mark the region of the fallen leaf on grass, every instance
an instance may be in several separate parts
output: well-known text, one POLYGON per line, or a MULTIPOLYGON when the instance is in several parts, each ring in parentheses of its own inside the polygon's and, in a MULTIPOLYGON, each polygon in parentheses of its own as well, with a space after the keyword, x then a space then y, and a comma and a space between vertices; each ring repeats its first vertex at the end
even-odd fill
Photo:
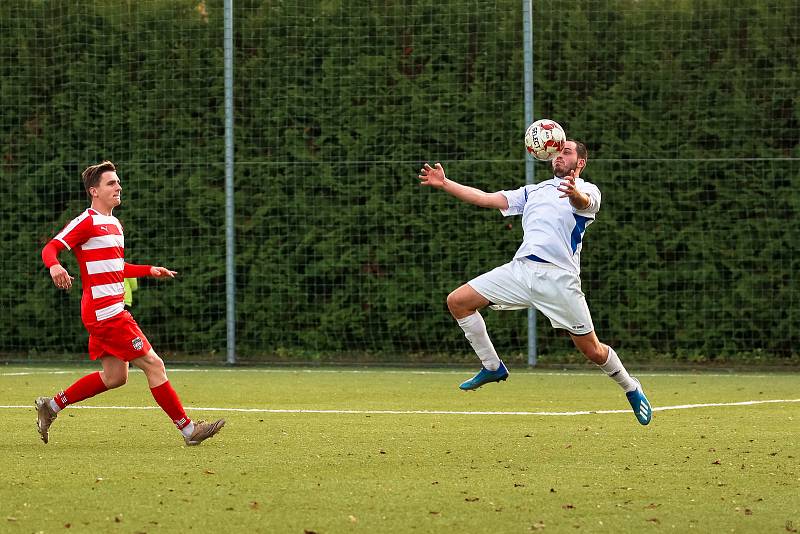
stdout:
POLYGON ((531 530, 541 530, 545 528, 545 525, 543 521, 538 521, 540 522, 535 523, 531 526, 531 530))
POLYGON ((645 521, 651 522, 656 524, 660 524, 660 520, 657 518, 650 518, 645 521))
POLYGON ((349 515, 348 518, 352 523, 356 523, 358 520, 355 516, 351 515, 349 515))

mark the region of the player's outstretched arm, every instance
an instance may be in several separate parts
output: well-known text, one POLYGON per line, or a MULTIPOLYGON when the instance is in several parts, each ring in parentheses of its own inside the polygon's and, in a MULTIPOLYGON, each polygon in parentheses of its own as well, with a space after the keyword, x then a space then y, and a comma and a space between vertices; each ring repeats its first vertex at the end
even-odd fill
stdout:
POLYGON ((157 278, 174 278, 177 273, 164 267, 156 266, 125 263, 124 265, 123 276, 126 278, 137 278, 149 276, 157 278))
POLYGON ((481 207, 500 209, 503 210, 508 209, 508 202, 505 196, 498 192, 488 193, 476 188, 463 185, 451 180, 446 177, 444 170, 441 164, 437 162, 433 168, 429 163, 425 163, 418 176, 421 186, 429 186, 440 189, 465 202, 481 207))

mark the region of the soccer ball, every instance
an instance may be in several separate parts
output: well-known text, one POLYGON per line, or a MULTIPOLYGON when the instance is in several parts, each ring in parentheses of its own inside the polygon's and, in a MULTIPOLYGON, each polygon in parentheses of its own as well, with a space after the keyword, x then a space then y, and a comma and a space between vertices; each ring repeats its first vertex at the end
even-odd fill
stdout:
POLYGON ((547 119, 540 119, 531 124, 527 129, 525 135, 525 143, 527 152, 536 159, 542 161, 547 161, 551 160, 559 154, 564 147, 566 139, 566 135, 563 129, 557 122, 547 119))

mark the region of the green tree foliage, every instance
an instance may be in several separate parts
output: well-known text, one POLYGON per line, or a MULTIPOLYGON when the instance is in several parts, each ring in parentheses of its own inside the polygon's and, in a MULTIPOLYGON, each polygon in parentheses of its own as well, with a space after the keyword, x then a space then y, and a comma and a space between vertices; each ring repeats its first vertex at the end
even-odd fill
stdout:
MULTIPOLYGON (((360 1, 277 2, 235 1, 236 234, 238 350, 243 359, 316 358, 321 354, 380 353, 385 359, 409 361, 425 354, 468 351, 443 302, 449 290, 510 258, 521 238, 520 222, 460 204, 444 194, 418 188, 414 179, 422 161, 442 161, 454 179, 489 190, 517 188, 524 182, 522 17, 519 2, 360 1)), ((798 3, 792 0, 763 0, 736 7, 726 0, 586 0, 568 3, 534 1, 535 116, 555 118, 590 147, 590 163, 585 175, 603 190, 602 212, 587 234, 583 257, 584 287, 601 338, 625 350, 714 357, 760 351, 787 356, 796 354, 800 333, 800 295, 794 280, 800 256, 792 224, 799 212, 800 142, 798 3)), ((84 166, 106 157, 120 164, 126 194, 117 214, 126 226, 126 254, 131 262, 162 262, 182 272, 179 284, 151 286, 138 294, 137 315, 160 350, 214 355, 225 351, 224 114, 223 37, 221 3, 175 0, 62 2, 17 0, 0 2, 0 98, 3 104, 0 171, 0 256, 3 353, 83 352, 85 345, 76 296, 55 292, 40 263, 40 246, 87 205, 77 179, 84 166)), ((499 350, 519 355, 526 346, 525 316, 493 313, 486 319, 499 350)), ((544 320, 538 325, 544 353, 567 346, 544 320)), ((540 180, 548 167, 536 165, 540 180)))

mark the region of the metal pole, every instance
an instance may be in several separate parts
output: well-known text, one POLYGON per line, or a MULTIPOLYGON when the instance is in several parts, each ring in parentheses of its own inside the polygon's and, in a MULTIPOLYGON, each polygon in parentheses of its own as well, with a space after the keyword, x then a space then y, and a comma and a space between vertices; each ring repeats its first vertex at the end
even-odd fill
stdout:
POLYGON ((225 101, 224 105, 225 113, 225 198, 226 252, 226 316, 227 338, 227 363, 231 365, 236 364, 236 344, 235 274, 234 221, 234 148, 233 86, 233 0, 224 0, 224 69, 225 101))
MULTIPOLYGON (((533 74, 533 9, 532 0, 522 0, 523 20, 524 75, 524 103, 525 123, 526 127, 533 122, 533 99, 534 95, 533 74)), ((537 360, 536 313, 536 309, 532 307, 528 309, 528 366, 536 366, 537 360)), ((526 156, 526 184, 534 184, 535 164, 530 157, 526 156)))

